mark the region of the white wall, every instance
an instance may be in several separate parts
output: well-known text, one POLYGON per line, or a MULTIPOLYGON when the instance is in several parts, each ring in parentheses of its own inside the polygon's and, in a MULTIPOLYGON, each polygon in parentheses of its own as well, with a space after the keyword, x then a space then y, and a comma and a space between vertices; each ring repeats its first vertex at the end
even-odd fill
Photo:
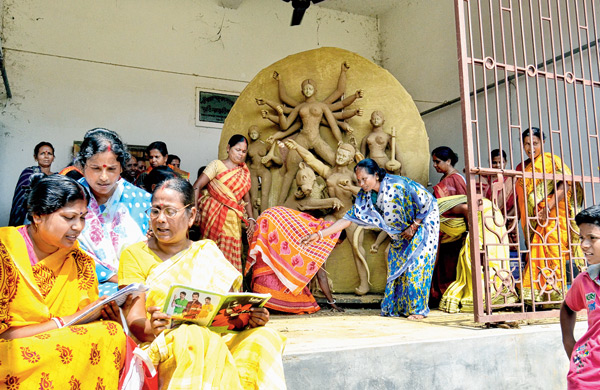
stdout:
POLYGON ((353 51, 379 64, 381 60, 377 19, 314 7, 308 10, 300 27, 289 27, 293 7, 279 0, 245 0, 237 10, 220 7, 217 0, 123 0, 115 2, 88 0, 2 0, 4 6, 2 38, 13 98, 9 100, 0 88, 0 206, 0 226, 7 222, 14 185, 22 169, 33 164, 32 153, 34 145, 43 139, 55 144, 57 156, 52 169, 57 170, 68 164, 72 141, 81 140, 85 131, 94 127, 106 127, 118 131, 127 143, 145 145, 156 140, 166 141, 170 151, 182 157, 182 168, 191 172, 194 179, 196 169, 216 157, 220 130, 195 127, 195 87, 240 92, 258 71, 287 55, 324 46, 333 46, 353 51))
MULTIPOLYGON (((453 1, 425 0, 402 0, 398 6, 380 18, 380 26, 382 46, 382 66, 390 71, 402 84, 413 98, 420 112, 427 110, 447 101, 457 98, 460 94, 458 76, 455 19, 453 1)), ((443 145, 451 147, 460 157, 457 167, 461 172, 464 167, 460 102, 422 117, 430 139, 430 149, 443 145)), ((431 166, 430 171, 430 182, 436 185, 441 176, 431 166)))

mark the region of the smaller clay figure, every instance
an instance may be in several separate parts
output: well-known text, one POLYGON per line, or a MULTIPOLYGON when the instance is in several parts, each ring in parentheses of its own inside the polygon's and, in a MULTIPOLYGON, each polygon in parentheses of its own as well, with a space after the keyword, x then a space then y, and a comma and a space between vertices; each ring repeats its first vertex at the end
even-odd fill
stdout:
POLYGON ((261 211, 269 207, 268 198, 272 183, 271 174, 269 167, 274 163, 278 165, 282 165, 282 159, 274 153, 275 145, 270 146, 259 138, 260 134, 256 125, 251 125, 248 130, 248 134, 250 142, 247 153, 248 165, 251 175, 251 181, 250 196, 253 201, 253 207, 255 211, 255 215, 259 215, 261 211), (261 196, 259 198, 259 177, 260 181, 261 196), (268 154, 269 158, 265 159, 268 154))
POLYGON ((400 154, 395 144, 395 134, 390 135, 383 130, 383 126, 385 122, 384 114, 380 111, 373 111, 370 122, 373 127, 370 134, 364 137, 361 144, 361 152, 365 157, 373 159, 380 167, 384 167, 390 173, 399 171, 401 169, 400 154), (391 160, 385 152, 389 148, 391 152, 391 160))

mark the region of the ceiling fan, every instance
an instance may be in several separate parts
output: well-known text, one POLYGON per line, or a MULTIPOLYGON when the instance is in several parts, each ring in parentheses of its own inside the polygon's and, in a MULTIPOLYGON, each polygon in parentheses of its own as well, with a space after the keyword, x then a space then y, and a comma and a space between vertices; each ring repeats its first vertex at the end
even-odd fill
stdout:
POLYGON ((283 1, 292 3, 292 7, 294 8, 290 25, 293 26, 300 25, 304 14, 311 4, 311 3, 316 4, 325 0, 283 0, 283 1))

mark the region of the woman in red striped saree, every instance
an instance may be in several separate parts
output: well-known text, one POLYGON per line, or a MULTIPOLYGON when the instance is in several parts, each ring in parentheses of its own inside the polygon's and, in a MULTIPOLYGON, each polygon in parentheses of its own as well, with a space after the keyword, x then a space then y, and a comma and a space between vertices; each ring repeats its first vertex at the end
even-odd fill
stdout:
POLYGON ((199 220, 201 235, 202 239, 210 239, 214 241, 230 263, 240 272, 242 272, 241 253, 241 221, 246 221, 248 237, 253 235, 255 223, 249 192, 251 185, 250 173, 245 163, 248 145, 248 141, 243 135, 235 134, 228 142, 227 151, 228 157, 224 160, 215 160, 209 163, 194 185, 197 196, 202 191, 198 198, 199 220))

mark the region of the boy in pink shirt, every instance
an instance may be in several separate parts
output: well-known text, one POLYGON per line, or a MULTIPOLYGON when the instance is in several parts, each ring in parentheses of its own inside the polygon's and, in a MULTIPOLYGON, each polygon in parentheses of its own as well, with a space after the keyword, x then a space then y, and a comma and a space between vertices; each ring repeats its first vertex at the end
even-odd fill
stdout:
POLYGON ((560 315, 563 344, 570 361, 570 367, 567 377, 568 389, 600 389, 600 246, 600 206, 592 206, 579 213, 575 218, 580 230, 581 242, 581 247, 588 263, 588 269, 577 276, 562 305, 560 315), (588 314, 588 330, 579 340, 575 340, 573 332, 576 320, 576 312, 586 309, 588 314))

